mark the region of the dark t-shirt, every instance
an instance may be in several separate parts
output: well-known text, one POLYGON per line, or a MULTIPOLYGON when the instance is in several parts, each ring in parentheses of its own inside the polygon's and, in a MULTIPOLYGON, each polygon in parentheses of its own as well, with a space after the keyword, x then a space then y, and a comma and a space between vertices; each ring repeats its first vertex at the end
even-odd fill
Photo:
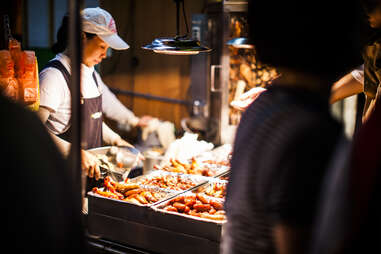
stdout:
POLYGON ((0 115, 1 119, 0 130, 0 139, 2 143, 0 170, 2 174, 2 201, 3 207, 1 217, 4 222, 2 242, 11 252, 18 253, 84 253, 84 237, 81 222, 80 195, 76 195, 69 173, 69 168, 50 137, 43 124, 35 114, 23 108, 19 105, 9 101, 0 95, 0 115))
POLYGON ((365 48, 363 53, 364 65, 364 91, 368 98, 374 99, 376 95, 377 89, 381 81, 381 32, 377 30, 372 36, 365 48))
POLYGON ((273 86, 261 95, 244 113, 237 131, 231 164, 231 175, 227 190, 227 195, 225 204, 228 220, 222 247, 224 253, 275 253, 275 248, 272 237, 271 227, 276 224, 285 224, 291 226, 309 227, 312 223, 321 183, 327 165, 341 129, 339 124, 331 118, 327 101, 312 93, 295 88, 273 86))

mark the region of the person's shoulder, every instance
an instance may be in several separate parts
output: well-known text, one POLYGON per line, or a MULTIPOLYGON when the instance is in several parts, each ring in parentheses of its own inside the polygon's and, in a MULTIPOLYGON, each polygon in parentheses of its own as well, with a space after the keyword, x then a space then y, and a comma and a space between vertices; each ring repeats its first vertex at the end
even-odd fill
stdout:
POLYGON ((63 85, 67 86, 67 83, 63 75, 59 69, 52 67, 46 67, 48 68, 44 68, 39 74, 39 80, 40 86, 44 88, 47 87, 51 88, 56 87, 62 87, 63 85))

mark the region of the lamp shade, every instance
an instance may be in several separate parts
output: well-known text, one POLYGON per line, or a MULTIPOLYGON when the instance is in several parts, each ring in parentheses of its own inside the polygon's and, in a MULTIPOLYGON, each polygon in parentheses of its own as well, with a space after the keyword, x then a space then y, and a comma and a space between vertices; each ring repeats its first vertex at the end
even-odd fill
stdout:
POLYGON ((193 55, 197 54, 201 52, 209 52, 212 50, 206 47, 200 45, 202 44, 197 40, 192 39, 188 38, 172 38, 157 38, 153 40, 151 44, 146 45, 142 47, 143 49, 150 50, 154 51, 156 53, 174 55, 193 55))
POLYGON ((237 37, 239 38, 234 38, 230 40, 226 43, 227 45, 232 46, 236 48, 243 48, 250 49, 254 48, 254 45, 250 43, 248 38, 242 37, 237 37))

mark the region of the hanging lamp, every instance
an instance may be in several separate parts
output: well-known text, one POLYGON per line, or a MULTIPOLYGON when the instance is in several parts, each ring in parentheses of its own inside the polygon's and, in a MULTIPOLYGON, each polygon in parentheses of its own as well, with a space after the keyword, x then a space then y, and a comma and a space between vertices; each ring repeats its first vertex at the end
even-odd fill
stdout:
POLYGON ((226 43, 227 45, 232 46, 236 48, 250 49, 254 48, 254 45, 250 43, 248 38, 242 37, 237 37, 239 38, 234 38, 230 40, 226 43))
POLYGON ((201 45, 200 41, 188 37, 189 33, 189 30, 185 12, 184 0, 174 0, 176 4, 176 36, 174 37, 157 38, 153 40, 151 44, 146 45, 142 47, 143 49, 150 50, 154 52, 159 54, 178 55, 195 55, 201 52, 209 52, 212 50, 207 47, 201 45), (181 36, 179 34, 179 23, 180 15, 179 11, 180 9, 180 4, 182 4, 183 14, 187 32, 185 35, 181 36))

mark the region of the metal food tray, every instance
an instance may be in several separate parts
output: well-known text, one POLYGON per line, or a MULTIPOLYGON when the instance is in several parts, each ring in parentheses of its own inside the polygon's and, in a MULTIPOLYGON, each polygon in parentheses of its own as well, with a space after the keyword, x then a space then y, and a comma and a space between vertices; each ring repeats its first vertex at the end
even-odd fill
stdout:
MULTIPOLYGON (((192 219, 197 220, 215 223, 218 224, 222 224, 226 223, 226 220, 221 221, 219 220, 215 220, 204 218, 193 216, 186 214, 175 212, 163 210, 164 207, 172 200, 180 196, 195 196, 196 194, 192 192, 188 191, 188 192, 181 194, 162 202, 161 203, 151 207, 156 211, 160 211, 162 212, 176 215, 181 216, 192 219)), ((212 199, 222 203, 224 202, 224 199, 220 198, 216 198, 208 196, 207 198, 210 199, 212 199)))
POLYGON ((166 202, 180 195, 176 195, 157 204, 149 206, 141 206, 126 202, 101 196, 91 193, 88 198, 89 200, 89 212, 87 218, 88 228, 88 232, 95 237, 107 239, 139 247, 158 253, 182 253, 186 254, 201 253, 219 254, 219 244, 223 228, 223 222, 217 222, 205 219, 188 216, 184 216, 156 209, 162 203, 166 202))
POLYGON ((88 192, 88 211, 89 217, 96 215, 100 215, 115 218, 119 220, 125 220, 143 223, 147 222, 150 211, 152 206, 157 205, 178 195, 179 193, 175 191, 161 189, 159 188, 154 188, 151 186, 142 186, 142 188, 159 191, 166 195, 162 199, 155 203, 149 204, 137 204, 121 200, 106 197, 92 192, 88 192))
MULTIPOLYGON (((151 214, 155 219, 150 222, 156 227, 163 228, 170 231, 186 234, 193 235, 198 237, 207 239, 211 241, 219 242, 221 240, 221 236, 223 228, 223 226, 227 221, 225 220, 221 221, 208 219, 170 211, 163 210, 164 207, 173 199, 180 196, 196 195, 190 191, 184 193, 151 207, 156 213, 151 214)), ((222 199, 208 197, 208 198, 223 202, 222 199)))
MULTIPOLYGON (((176 190, 174 191, 177 191, 181 193, 191 190, 200 186, 206 183, 212 178, 198 175, 181 174, 179 173, 170 172, 162 170, 156 170, 149 173, 150 174, 140 176, 130 180, 130 182, 139 183, 137 184, 142 184, 143 179, 150 179, 161 176, 170 176, 179 177, 186 180, 189 180, 195 184, 194 186, 186 189, 176 190)), ((173 190, 175 189, 170 189, 173 190)))
MULTIPOLYGON (((106 197, 96 193, 92 192, 93 191, 88 192, 88 195, 96 196, 96 197, 108 199, 121 202, 135 205, 140 206, 144 206, 148 207, 156 205, 168 199, 170 199, 176 196, 181 192, 178 191, 160 188, 153 186, 144 185, 140 185, 140 187, 139 188, 150 191, 157 192, 163 197, 155 203, 145 204, 138 204, 130 202, 124 200, 120 200, 106 197)), ((103 190, 104 190, 104 187, 98 189, 103 190)))

